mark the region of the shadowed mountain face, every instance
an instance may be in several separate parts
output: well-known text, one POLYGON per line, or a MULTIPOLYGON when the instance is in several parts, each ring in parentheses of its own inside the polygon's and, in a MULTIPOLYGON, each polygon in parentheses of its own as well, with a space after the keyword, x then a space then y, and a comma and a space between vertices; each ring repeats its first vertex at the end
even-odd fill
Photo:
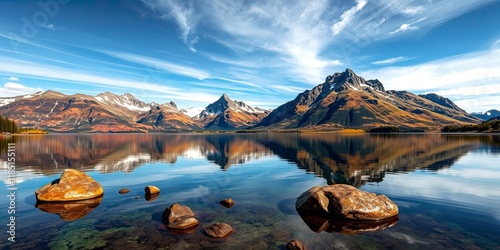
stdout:
POLYGON ((331 128, 352 127, 365 128, 385 125, 415 128, 420 127, 437 128, 445 124, 453 124, 466 122, 477 123, 478 119, 468 114, 457 106, 449 99, 433 94, 419 96, 406 91, 386 91, 381 82, 377 80, 367 80, 358 76, 351 69, 346 69, 346 71, 328 76, 323 84, 317 86, 300 94, 293 100, 277 108, 259 123, 255 127, 292 128, 331 128))
POLYGON ((368 182, 381 182, 387 172, 402 172, 420 169, 438 170, 450 166, 460 157, 483 144, 497 144, 500 139, 498 135, 484 136, 465 136, 430 134, 426 135, 397 134, 393 135, 363 135, 349 136, 338 134, 295 134, 264 133, 260 134, 182 135, 148 134, 116 134, 21 136, 0 139, 0 159, 6 159, 7 142, 15 142, 17 152, 30 152, 30 154, 16 154, 16 167, 19 171, 28 170, 32 173, 49 175, 59 173, 66 168, 107 172, 119 171, 130 172, 146 163, 162 162, 175 163, 181 157, 187 159, 204 159, 217 165, 226 172, 232 166, 274 155, 326 179, 328 183, 347 183, 358 187, 368 182))

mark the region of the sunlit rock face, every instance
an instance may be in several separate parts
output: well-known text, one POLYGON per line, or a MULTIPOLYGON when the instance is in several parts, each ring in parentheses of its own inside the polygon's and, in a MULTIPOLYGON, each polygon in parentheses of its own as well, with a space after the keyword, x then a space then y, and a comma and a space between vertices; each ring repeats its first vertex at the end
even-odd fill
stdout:
POLYGON ((199 221, 194 217, 195 215, 189 207, 180 205, 176 203, 165 210, 162 216, 163 223, 165 224, 168 229, 180 230, 184 230, 195 227, 199 224, 199 221))
POLYGON ((62 174, 60 178, 42 187, 35 192, 37 200, 42 201, 73 201, 89 199, 101 196, 103 195, 103 189, 100 184, 88 175, 78 170, 72 169, 66 169, 62 174))
POLYGON ((384 195, 379 195, 359 190, 353 186, 342 184, 337 184, 326 186, 317 186, 310 189, 297 198, 296 207, 298 211, 314 213, 340 218, 359 220, 379 220, 392 217, 398 215, 398 206, 384 195))

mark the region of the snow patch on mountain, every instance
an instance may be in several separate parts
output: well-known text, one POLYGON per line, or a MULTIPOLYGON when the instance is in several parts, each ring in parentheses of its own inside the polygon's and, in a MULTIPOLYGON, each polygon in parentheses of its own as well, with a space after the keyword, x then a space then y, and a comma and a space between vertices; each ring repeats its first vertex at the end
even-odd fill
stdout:
POLYGON ((118 105, 133 111, 139 111, 143 112, 151 110, 151 106, 135 98, 133 95, 126 93, 120 96, 112 93, 106 92, 107 93, 102 93, 96 96, 95 99, 100 102, 105 104, 114 105, 118 105))
POLYGON ((190 117, 193 118, 199 115, 204 109, 203 107, 191 107, 189 108, 188 108, 180 110, 181 112, 190 117))
POLYGON ((0 99, 0 106, 4 106, 9 104, 15 101, 17 99, 13 98, 4 98, 0 99))

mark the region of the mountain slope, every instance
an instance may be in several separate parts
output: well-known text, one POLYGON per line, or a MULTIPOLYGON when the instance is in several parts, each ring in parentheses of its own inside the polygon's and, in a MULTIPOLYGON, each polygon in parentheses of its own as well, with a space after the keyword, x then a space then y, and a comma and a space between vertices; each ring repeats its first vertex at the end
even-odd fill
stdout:
POLYGON ((270 111, 263 109, 246 105, 244 102, 230 99, 226 94, 223 94, 217 101, 209 105, 202 111, 194 117, 194 119, 200 121, 205 129, 228 129, 245 128, 254 125, 263 119, 270 111))
POLYGON ((137 123, 151 126, 150 130, 157 131, 186 131, 202 129, 201 128, 200 124, 189 117, 182 112, 178 110, 176 105, 172 102, 166 104, 158 105, 147 112, 142 114, 138 118, 137 123))
POLYGON ((332 128, 351 127, 366 128, 387 125, 409 127, 439 127, 445 124, 451 124, 459 122, 477 122, 476 118, 468 114, 449 100, 434 94, 424 96, 418 96, 406 91, 386 91, 379 80, 367 80, 358 76, 351 69, 347 69, 343 72, 334 74, 327 77, 324 83, 317 86, 298 95, 294 100, 290 101, 274 110, 254 127, 286 128, 332 128))

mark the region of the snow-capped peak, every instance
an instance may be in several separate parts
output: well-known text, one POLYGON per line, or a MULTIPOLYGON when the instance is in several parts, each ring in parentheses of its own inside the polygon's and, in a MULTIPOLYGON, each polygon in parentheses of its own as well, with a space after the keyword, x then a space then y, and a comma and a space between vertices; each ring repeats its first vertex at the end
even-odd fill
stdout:
POLYGON ((143 112, 151 109, 151 105, 149 105, 139 100, 132 95, 128 93, 126 93, 122 95, 117 95, 109 92, 105 92, 100 94, 95 97, 96 100, 104 104, 117 105, 124 107, 130 110, 143 112))

